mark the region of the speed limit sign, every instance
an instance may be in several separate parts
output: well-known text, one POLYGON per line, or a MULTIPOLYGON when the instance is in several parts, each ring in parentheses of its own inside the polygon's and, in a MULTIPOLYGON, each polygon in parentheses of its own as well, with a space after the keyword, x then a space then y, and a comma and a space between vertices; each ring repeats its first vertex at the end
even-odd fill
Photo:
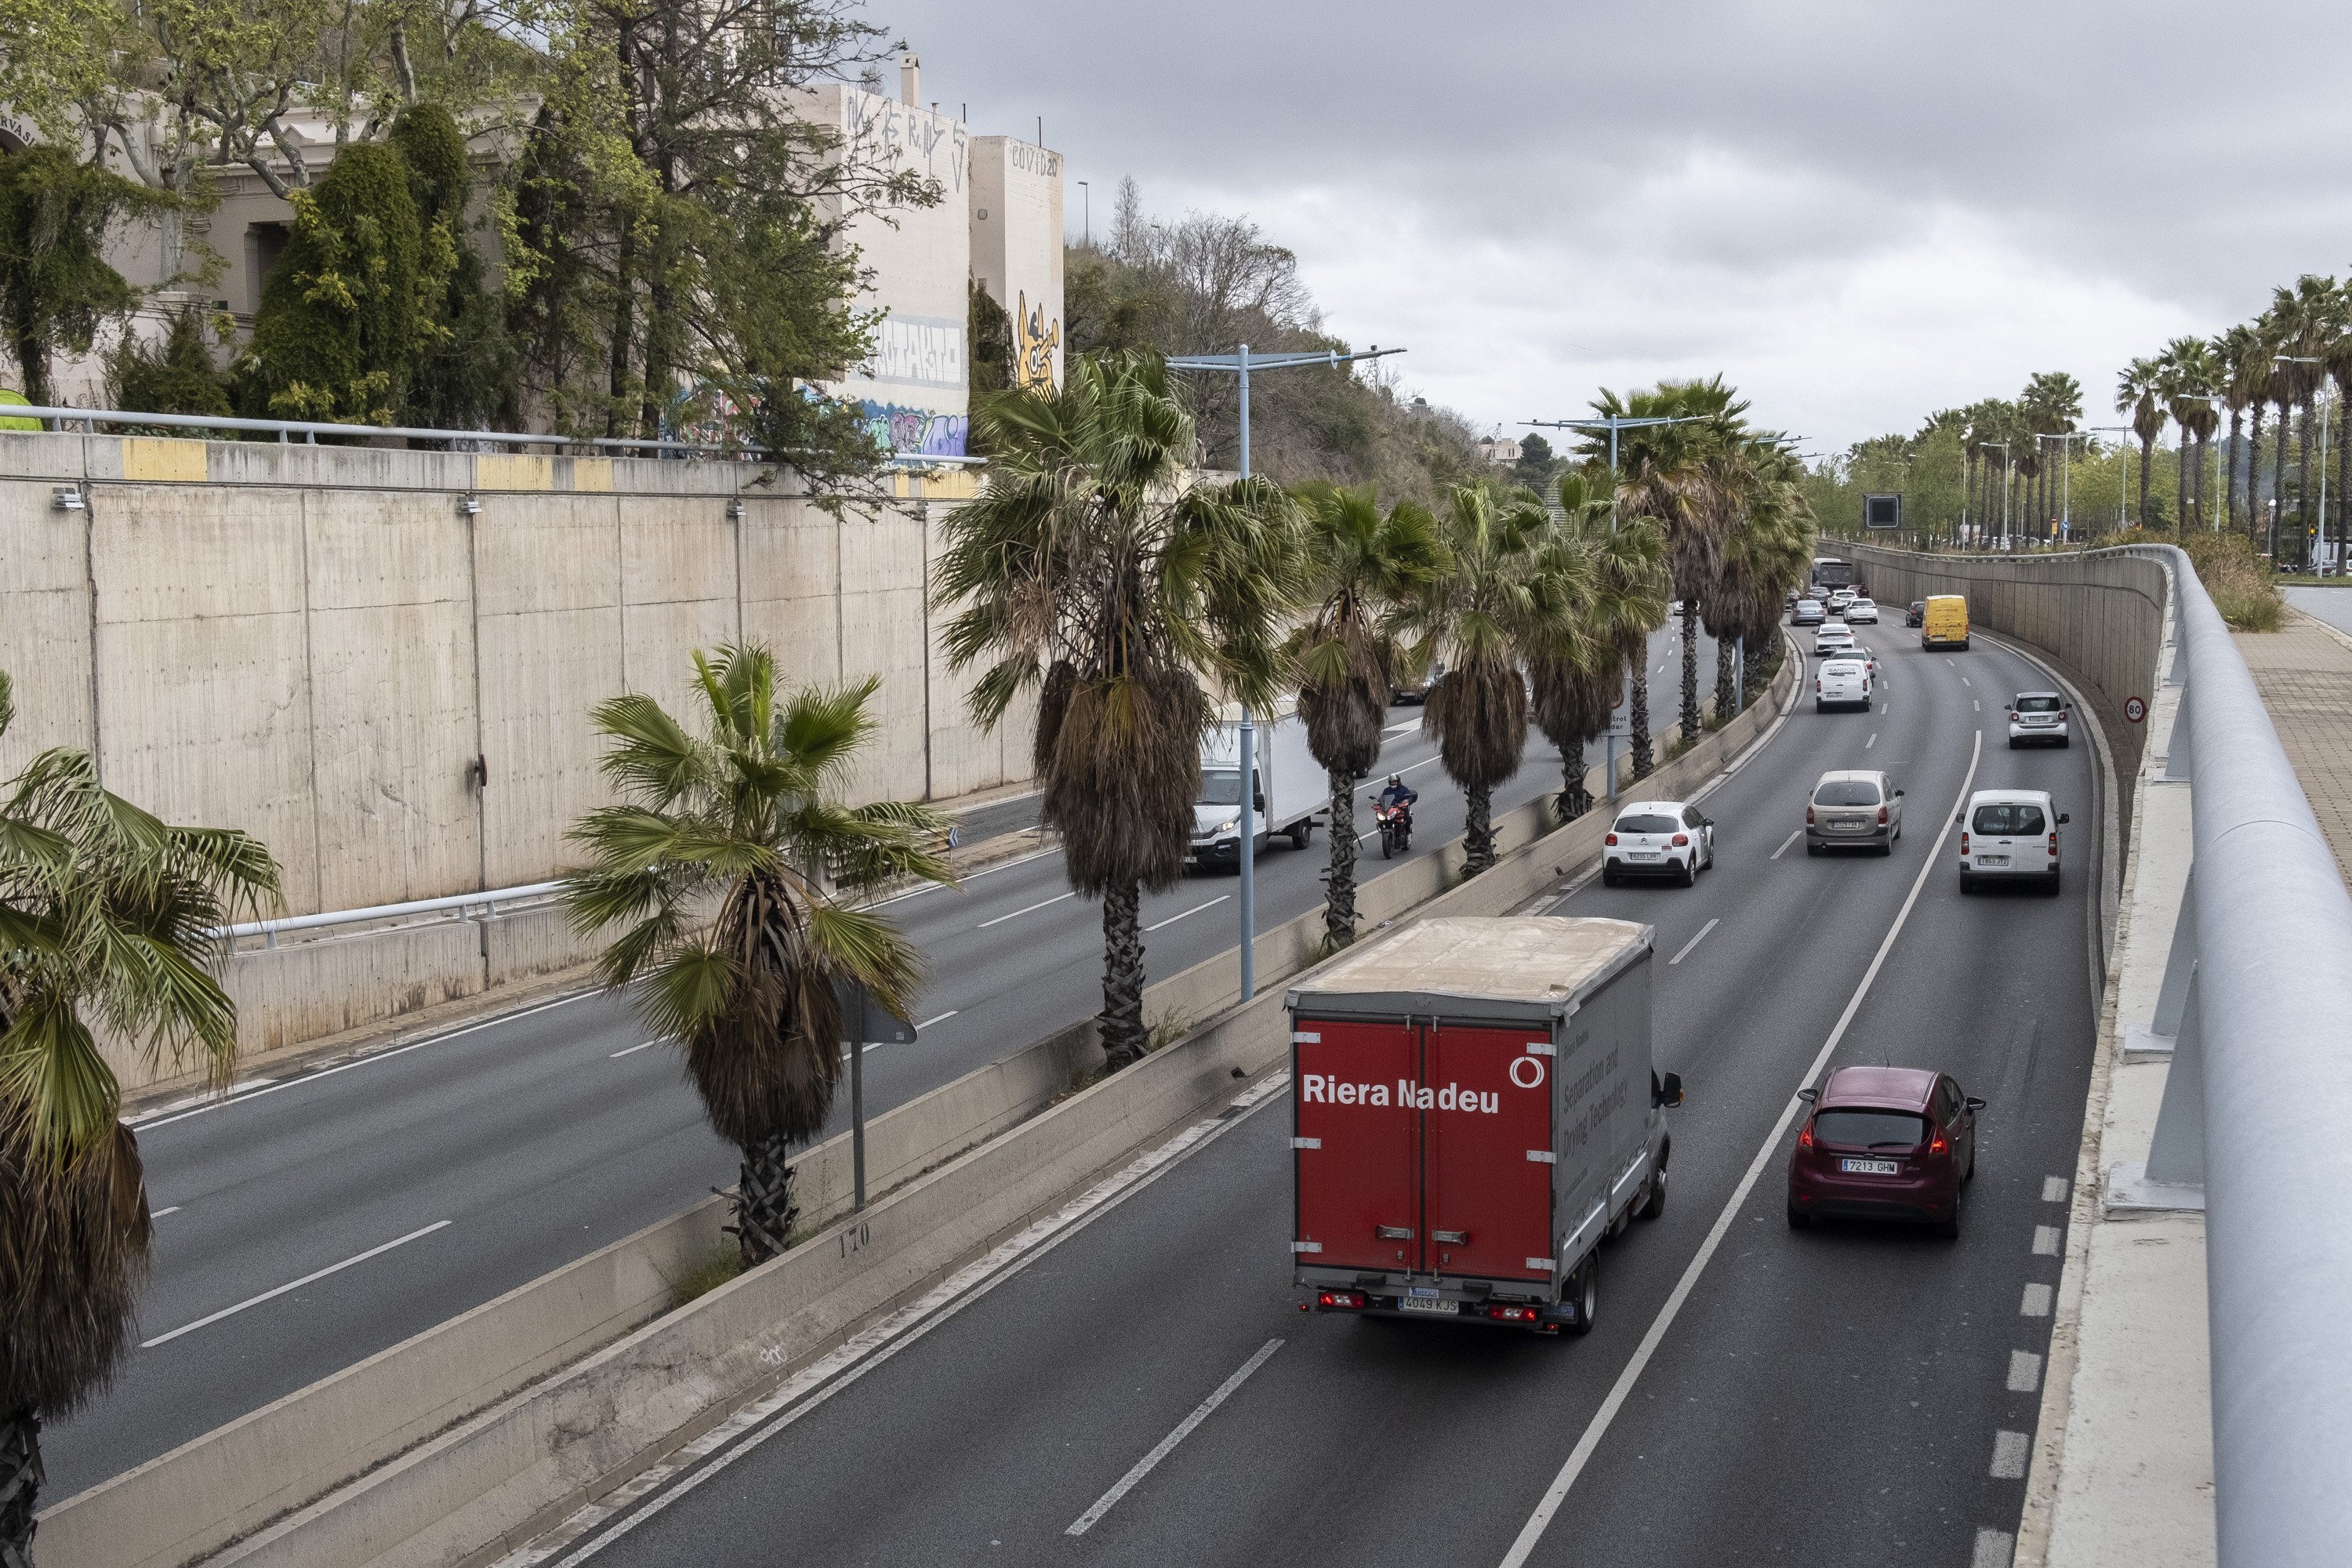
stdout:
POLYGON ((2136 723, 2142 721, 2147 715, 2147 704, 2141 698, 2135 696, 2126 700, 2124 705, 2124 712, 2128 721, 2136 723))

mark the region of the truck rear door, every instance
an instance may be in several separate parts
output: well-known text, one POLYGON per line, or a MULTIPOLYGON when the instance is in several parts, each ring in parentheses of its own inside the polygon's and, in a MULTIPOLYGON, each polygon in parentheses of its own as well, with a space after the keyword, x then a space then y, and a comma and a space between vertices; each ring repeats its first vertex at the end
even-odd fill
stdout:
POLYGON ((1540 1028, 1439 1023, 1428 1031, 1424 1139, 1429 1268, 1438 1273, 1501 1279, 1548 1279, 1552 1276, 1552 1046, 1540 1028))
POLYGON ((1419 1115, 1411 1089, 1420 1081, 1420 1029, 1405 1021, 1300 1019, 1295 1024, 1295 1240, 1302 1264, 1368 1269, 1423 1269, 1419 1115))

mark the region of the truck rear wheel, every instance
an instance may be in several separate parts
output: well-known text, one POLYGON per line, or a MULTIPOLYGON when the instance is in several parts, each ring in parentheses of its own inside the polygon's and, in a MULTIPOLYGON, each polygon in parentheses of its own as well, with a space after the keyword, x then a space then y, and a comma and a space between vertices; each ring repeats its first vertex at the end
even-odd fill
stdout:
POLYGON ((1311 819, 1293 826, 1289 830, 1289 837, 1292 847, 1296 849, 1304 850, 1309 847, 1313 825, 1311 819))
POLYGON ((1647 1220, 1654 1220, 1662 1215, 1665 1205, 1667 1190, 1667 1171, 1662 1166, 1654 1172, 1649 1184, 1647 1196, 1637 1211, 1641 1218, 1647 1220))
POLYGON ((1569 1333, 1580 1337, 1590 1333, 1593 1325, 1597 1308, 1597 1252, 1589 1254, 1570 1278, 1569 1294, 1575 1310, 1575 1319, 1566 1326, 1569 1333))

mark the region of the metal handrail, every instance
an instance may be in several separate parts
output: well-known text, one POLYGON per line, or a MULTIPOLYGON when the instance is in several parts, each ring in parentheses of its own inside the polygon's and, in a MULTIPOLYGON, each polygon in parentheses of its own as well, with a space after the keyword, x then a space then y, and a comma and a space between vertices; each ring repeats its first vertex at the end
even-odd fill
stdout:
POLYGON ((2352 1335, 2345 1331, 2345 1303, 2352 1300, 2352 1232, 2342 1213, 2352 1173, 2352 898, 2236 643, 2184 553, 2174 546, 2136 545, 2119 551, 2162 560, 2173 580, 2178 661, 2187 679, 2171 760, 2186 755, 2193 827, 2194 1020, 2195 1063, 2175 1059, 2175 1072, 2197 1071, 2200 1090, 2218 1561, 2227 1568, 2288 1568, 2341 1563, 2352 1520, 2352 1335))
POLYGON ((217 934, 231 940, 261 935, 274 947, 276 936, 282 932, 320 929, 419 914, 481 908, 495 916, 498 904, 561 893, 566 884, 561 880, 539 883, 364 908, 258 921, 231 925, 217 934))
MULTIPOLYGON (((566 446, 678 453, 731 460, 761 460, 778 457, 772 449, 753 447, 715 447, 667 439, 616 437, 577 437, 563 435, 265 419, 226 416, 200 416, 26 405, 0 405, 0 421, 15 418, 54 419, 61 425, 79 423, 91 434, 98 424, 207 430, 237 430, 278 434, 282 446, 294 435, 302 435, 314 446, 318 436, 389 437, 457 442, 566 446)), ((897 467, 969 466, 985 461, 978 457, 893 453, 889 462, 897 467)), ((37 432, 11 431, 0 424, 0 434, 32 434, 37 432)))

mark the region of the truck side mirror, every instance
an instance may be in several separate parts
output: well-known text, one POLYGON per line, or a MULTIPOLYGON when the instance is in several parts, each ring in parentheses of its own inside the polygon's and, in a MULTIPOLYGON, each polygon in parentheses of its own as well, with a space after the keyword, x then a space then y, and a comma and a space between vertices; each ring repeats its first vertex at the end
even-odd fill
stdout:
POLYGON ((1663 1075, 1656 1102, 1660 1107, 1680 1107, 1684 1100, 1682 1083, 1678 1074, 1669 1072, 1663 1075))
POLYGON ((1813 1103, 1817 1101, 1818 1096, 1818 1090, 1812 1088, 1801 1088, 1797 1092, 1798 1098, 1808 1103, 1813 1103))
POLYGON ((1895 798, 1902 798, 1906 794, 1905 789, 1897 788, 1893 793, 1895 798))
POLYGON ((1264 795, 1258 792, 1253 792, 1253 808, 1256 814, 1263 816, 1265 810, 1265 800, 1264 795))

